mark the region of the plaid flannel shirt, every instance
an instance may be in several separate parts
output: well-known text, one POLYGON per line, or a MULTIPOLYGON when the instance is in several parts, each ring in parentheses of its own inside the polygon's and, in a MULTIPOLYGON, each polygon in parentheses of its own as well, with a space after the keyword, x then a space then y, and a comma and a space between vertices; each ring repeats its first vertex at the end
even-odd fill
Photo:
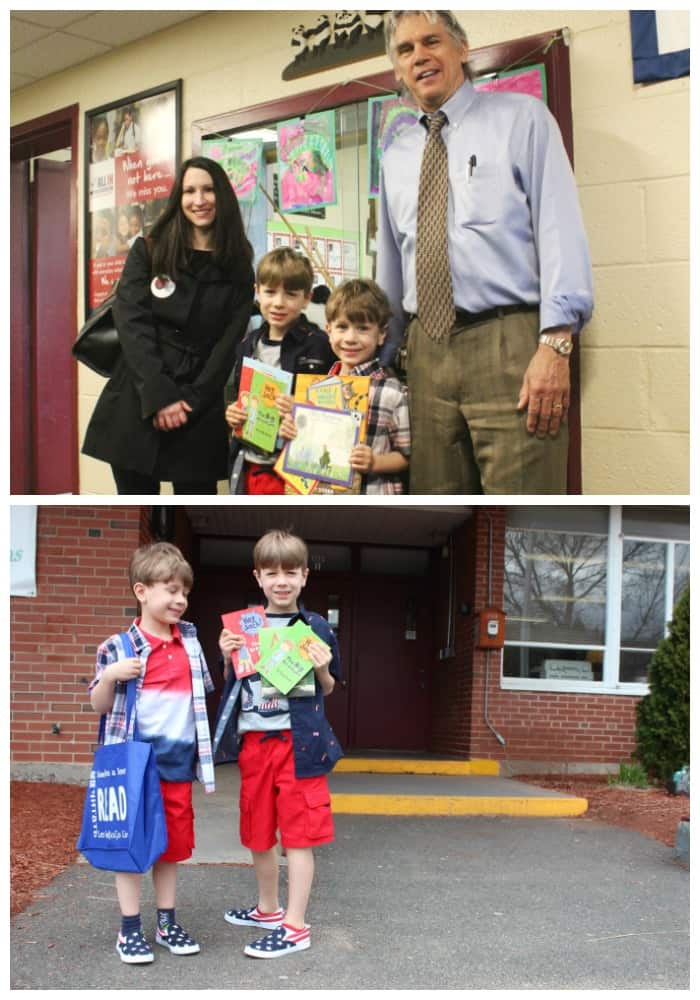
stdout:
MULTIPOLYGON (((367 434, 366 443, 377 455, 397 451, 409 459, 411 441, 407 390, 396 376, 389 376, 376 358, 371 361, 355 366, 352 375, 371 377, 367 418, 367 434)), ((369 474, 363 477, 362 493, 370 495, 394 495, 404 493, 404 483, 399 475, 377 475, 369 474)), ((329 375, 340 374, 341 363, 337 362, 330 371, 329 375)))
MULTIPOLYGON (((206 792, 213 792, 215 787, 213 758, 206 705, 205 693, 215 690, 197 635, 195 625, 181 620, 178 625, 184 647, 190 662, 192 681, 193 703, 197 744, 197 760, 196 773, 206 792)), ((133 738, 133 726, 147 661, 151 651, 150 645, 134 621, 128 630, 135 654, 141 660, 142 670, 136 681, 136 709, 132 715, 128 735, 126 731, 126 683, 117 681, 112 711, 107 713, 105 731, 105 744, 112 744, 133 738)), ((126 657, 119 634, 114 634, 98 647, 96 658, 96 676, 89 686, 88 692, 92 691, 100 679, 106 667, 126 657)))

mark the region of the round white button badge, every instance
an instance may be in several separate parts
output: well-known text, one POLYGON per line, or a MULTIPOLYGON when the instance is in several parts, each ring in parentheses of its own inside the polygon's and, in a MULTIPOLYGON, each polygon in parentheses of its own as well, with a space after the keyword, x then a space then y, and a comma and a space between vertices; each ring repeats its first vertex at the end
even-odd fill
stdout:
POLYGON ((174 293, 176 286, 174 281, 168 275, 157 275, 152 280, 150 288, 153 295, 159 298, 165 298, 169 297, 174 293))

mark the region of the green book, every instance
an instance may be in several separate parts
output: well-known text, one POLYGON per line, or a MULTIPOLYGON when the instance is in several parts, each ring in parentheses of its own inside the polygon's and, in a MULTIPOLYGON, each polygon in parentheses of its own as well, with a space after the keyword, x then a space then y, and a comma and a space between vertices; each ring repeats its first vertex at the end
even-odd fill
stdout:
POLYGON ((312 660, 308 652, 308 644, 313 641, 325 645, 307 624, 299 621, 292 626, 281 628, 264 628, 259 630, 260 658, 256 666, 263 679, 284 695, 301 696, 292 690, 303 683, 301 690, 305 688, 313 695, 315 688, 312 660))
POLYGON ((281 418, 275 403, 277 396, 290 393, 293 375, 280 369, 273 369, 255 363, 246 400, 247 418, 242 430, 242 439, 263 451, 272 453, 276 450, 278 432, 281 418))

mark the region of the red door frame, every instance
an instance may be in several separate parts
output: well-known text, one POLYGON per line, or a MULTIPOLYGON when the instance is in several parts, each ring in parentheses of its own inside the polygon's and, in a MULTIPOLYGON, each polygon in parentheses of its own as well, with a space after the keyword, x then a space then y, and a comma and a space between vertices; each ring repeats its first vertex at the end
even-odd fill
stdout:
MULTIPOLYGON (((77 325, 77 226, 78 216, 77 193, 79 153, 79 106, 75 104, 11 127, 10 139, 10 158, 13 162, 31 159, 59 149, 70 147, 69 243, 66 249, 69 256, 69 287, 67 295, 67 309, 70 313, 72 327, 77 325)), ((36 372, 27 370, 31 365, 26 337, 26 325, 12 325, 11 338, 11 361, 20 364, 21 377, 13 388, 20 393, 20 399, 14 401, 13 420, 20 420, 23 426, 17 430, 17 448, 12 463, 11 493, 34 493, 34 469, 26 467, 26 455, 36 456, 37 448, 36 427, 28 433, 30 401, 26 397, 27 386, 35 381, 36 372)), ((70 476, 72 492, 77 493, 79 489, 79 479, 77 437, 77 415, 78 411, 76 366, 72 365, 68 387, 59 397, 40 402, 36 418, 41 419, 41 406, 61 413, 72 443, 70 476)), ((70 351, 70 344, 61 342, 61 332, 48 329, 42 335, 49 340, 44 347, 57 353, 70 351)), ((17 274, 25 279, 31 272, 30 261, 23 261, 18 266, 17 274)))
MULTIPOLYGON (((313 90, 231 112, 218 114, 193 121, 191 127, 191 142, 193 155, 200 154, 204 137, 225 134, 307 114, 311 110, 320 111, 366 100, 369 96, 398 90, 393 70, 388 71, 353 79, 348 82, 313 90)), ((566 40, 567 28, 470 50, 469 63, 474 77, 536 63, 544 63, 547 82, 547 102, 560 127, 565 147, 573 167, 573 130, 571 100, 569 48, 566 40)), ((574 338, 575 346, 571 359, 571 399, 568 417, 569 439, 567 490, 569 494, 582 494, 580 391, 580 363, 578 338, 574 338)))

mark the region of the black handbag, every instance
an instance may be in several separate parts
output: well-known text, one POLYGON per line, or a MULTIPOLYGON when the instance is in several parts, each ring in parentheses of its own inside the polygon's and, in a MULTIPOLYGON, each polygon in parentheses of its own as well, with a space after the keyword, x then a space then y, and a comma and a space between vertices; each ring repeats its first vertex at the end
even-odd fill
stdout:
POLYGON ((121 353, 121 347, 114 319, 112 308, 117 295, 113 292, 91 315, 80 330, 77 338, 72 347, 73 356, 92 370, 106 378, 111 377, 121 353))

